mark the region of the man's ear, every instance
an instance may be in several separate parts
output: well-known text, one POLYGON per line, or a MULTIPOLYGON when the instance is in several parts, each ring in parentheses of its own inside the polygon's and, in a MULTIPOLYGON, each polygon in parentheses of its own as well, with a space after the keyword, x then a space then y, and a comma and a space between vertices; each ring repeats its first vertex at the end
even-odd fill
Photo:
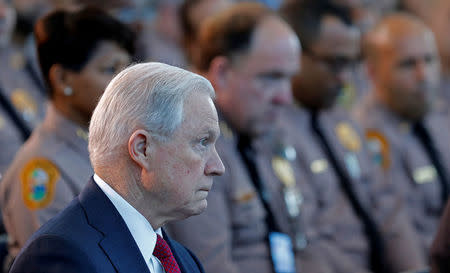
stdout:
POLYGON ((211 61, 207 76, 210 80, 216 90, 226 90, 228 81, 227 78, 229 76, 230 66, 230 62, 227 57, 221 56, 217 56, 219 57, 216 57, 211 61))
POLYGON ((150 169, 148 157, 152 156, 150 151, 152 142, 152 138, 149 132, 143 129, 139 129, 134 132, 131 136, 128 141, 128 151, 131 159, 142 168, 148 170, 150 169))

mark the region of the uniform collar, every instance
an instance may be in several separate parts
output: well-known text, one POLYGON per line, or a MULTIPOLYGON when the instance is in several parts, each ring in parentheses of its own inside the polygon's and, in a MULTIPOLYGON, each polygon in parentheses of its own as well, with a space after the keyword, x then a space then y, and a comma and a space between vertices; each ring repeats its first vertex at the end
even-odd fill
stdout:
POLYGON ((77 124, 63 116, 54 106, 52 103, 48 103, 47 109, 46 116, 43 123, 43 127, 55 133, 55 135, 81 153, 88 155, 88 133, 87 129, 77 124))

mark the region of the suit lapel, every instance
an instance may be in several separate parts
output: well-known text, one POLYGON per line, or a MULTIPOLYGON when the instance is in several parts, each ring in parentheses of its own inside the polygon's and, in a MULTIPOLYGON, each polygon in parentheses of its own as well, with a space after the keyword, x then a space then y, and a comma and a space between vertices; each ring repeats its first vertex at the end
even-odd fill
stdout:
POLYGON ((92 178, 80 194, 79 198, 81 205, 85 211, 89 224, 104 235, 103 239, 98 244, 103 250, 117 271, 122 273, 129 272, 146 272, 150 273, 147 265, 143 258, 137 245, 124 221, 114 206, 108 198, 98 186, 92 178))

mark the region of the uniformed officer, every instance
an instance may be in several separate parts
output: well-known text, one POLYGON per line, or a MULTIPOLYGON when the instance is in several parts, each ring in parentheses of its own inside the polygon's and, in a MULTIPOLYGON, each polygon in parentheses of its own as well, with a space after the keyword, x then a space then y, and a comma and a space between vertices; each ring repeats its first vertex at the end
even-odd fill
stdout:
POLYGON ((0 199, 5 225, 10 238, 10 255, 15 256, 28 238, 36 229, 66 206, 80 191, 84 184, 93 173, 89 160, 87 146, 87 128, 91 113, 104 89, 113 76, 130 62, 130 56, 133 51, 133 34, 127 27, 103 12, 89 8, 74 13, 56 11, 38 21, 35 31, 38 51, 42 70, 48 85, 50 101, 44 121, 36 129, 17 154, 12 164, 6 173, 0 187, 0 199))
POLYGON ((15 24, 15 13, 13 7, 6 1, 0 0, 0 20, 1 24, 0 39, 0 145, 2 148, 0 155, 0 179, 22 143, 27 139, 32 129, 44 116, 45 100, 44 90, 28 73, 26 60, 20 50, 14 47, 11 41, 11 37, 15 24))
POLYGON ((289 108, 283 121, 284 127, 296 136, 296 145, 300 158, 309 169, 318 195, 319 204, 323 204, 317 218, 322 224, 331 228, 329 232, 331 246, 340 250, 342 258, 336 259, 324 255, 311 258, 319 262, 329 263, 334 272, 397 272, 425 267, 425 258, 420 252, 418 241, 413 232, 398 200, 389 179, 371 163, 367 148, 358 128, 346 112, 332 109, 343 87, 350 80, 350 74, 359 54, 360 35, 358 30, 352 23, 347 10, 339 7, 327 1, 292 1, 282 6, 282 12, 302 40, 303 50, 301 72, 293 78, 293 91, 297 106, 289 108))
POLYGON ((395 183, 406 202, 407 211, 413 222, 414 228, 421 237, 423 253, 428 253, 430 244, 449 193, 449 157, 450 147, 448 141, 450 136, 446 117, 433 112, 432 105, 436 89, 439 83, 439 59, 433 35, 429 28, 413 16, 399 13, 391 15, 382 20, 367 36, 367 59, 370 75, 374 83, 374 88, 361 105, 355 110, 355 116, 366 129, 366 136, 373 151, 373 160, 384 168, 392 171, 395 176, 395 183))
MULTIPOLYGON (((217 178, 208 197, 208 207, 203 214, 167 226, 171 235, 194 251, 208 272, 300 272, 304 267, 299 253, 310 248, 305 235, 311 233, 311 241, 315 241, 314 228, 307 230, 305 222, 313 221, 314 199, 310 201, 311 193, 303 185, 308 179, 296 163, 296 152, 275 135, 274 121, 278 118, 281 108, 292 101, 290 80, 299 68, 299 56, 300 44, 295 34, 283 21, 262 5, 254 3, 236 4, 208 18, 200 28, 198 44, 198 58, 194 59, 194 68, 211 81, 216 91, 216 103, 220 116, 221 136, 217 142, 216 147, 226 169, 225 175, 217 178)), ((329 272, 320 265, 315 268, 306 267, 315 272, 329 272)))

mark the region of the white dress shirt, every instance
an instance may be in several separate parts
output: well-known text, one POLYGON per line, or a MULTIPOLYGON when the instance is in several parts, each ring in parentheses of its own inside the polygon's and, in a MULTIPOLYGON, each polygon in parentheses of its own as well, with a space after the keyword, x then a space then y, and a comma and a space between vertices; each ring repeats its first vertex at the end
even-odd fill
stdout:
POLYGON ((136 243, 151 273, 164 273, 165 271, 161 263, 153 254, 157 239, 157 233, 162 237, 161 227, 155 231, 145 217, 141 214, 123 198, 103 180, 95 173, 93 179, 96 183, 110 200, 118 211, 126 224, 136 243))

